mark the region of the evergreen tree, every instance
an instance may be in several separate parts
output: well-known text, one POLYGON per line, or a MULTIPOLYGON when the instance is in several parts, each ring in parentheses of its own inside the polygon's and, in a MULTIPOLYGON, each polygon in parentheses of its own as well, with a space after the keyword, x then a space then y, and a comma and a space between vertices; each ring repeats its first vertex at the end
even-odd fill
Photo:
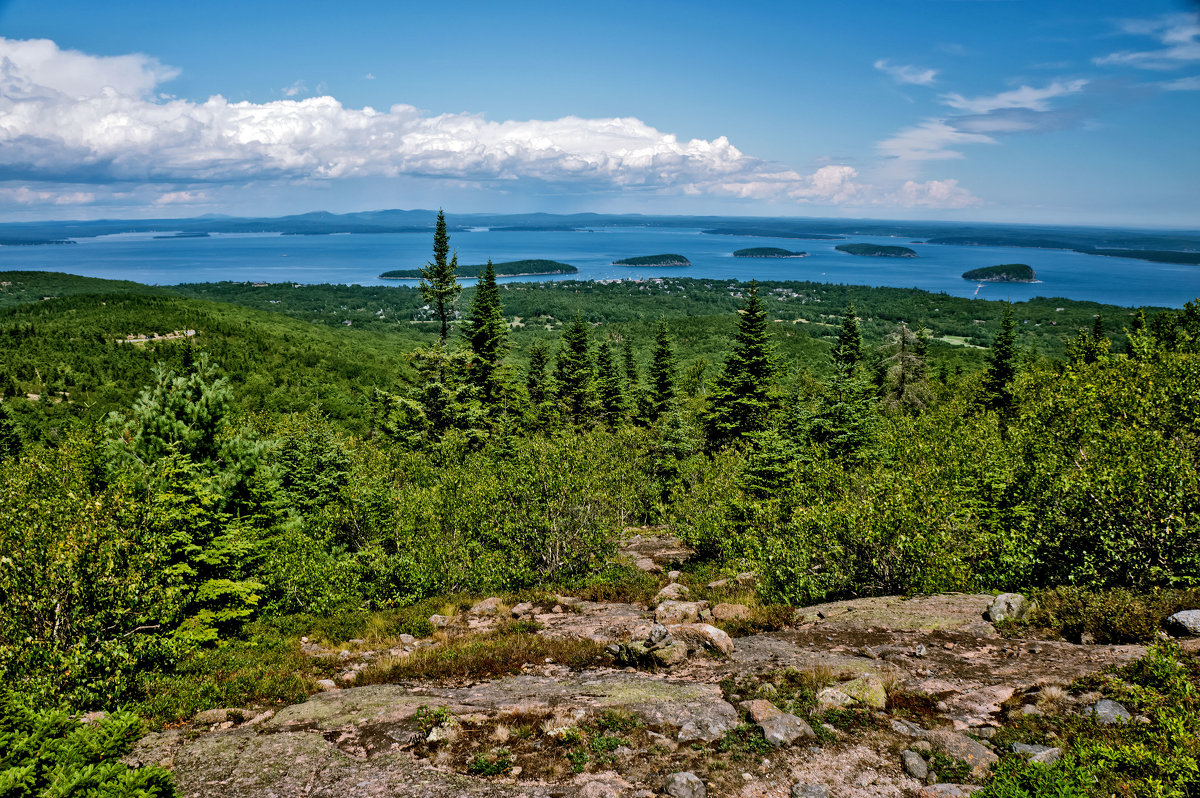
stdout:
POLYGON ((766 428, 772 411, 776 404, 776 372, 766 310, 758 296, 757 283, 751 283, 746 295, 744 306, 739 311, 739 324, 732 351, 712 389, 709 407, 705 415, 705 433, 712 445, 723 445, 766 428))
POLYGON ((672 406, 675 396, 675 383, 676 379, 674 355, 671 348, 665 320, 660 320, 656 334, 655 347, 651 364, 649 377, 650 383, 649 388, 650 392, 647 404, 647 416, 650 421, 655 422, 672 406))
POLYGON ((596 369, 598 397, 602 414, 610 424, 616 424, 625 414, 625 399, 623 391, 623 380, 619 370, 609 341, 605 340, 600 345, 598 349, 596 369))
POLYGON ((892 353, 884 359, 886 369, 883 404, 888 411, 917 415, 931 404, 932 397, 927 380, 927 370, 922 353, 928 348, 922 343, 920 334, 916 334, 902 321, 895 331, 888 336, 888 342, 892 348, 892 353))
POLYGON ((1144 308, 1138 308, 1133 321, 1131 327, 1127 332, 1127 338, 1125 348, 1125 354, 1131 357, 1135 355, 1135 341, 1144 340, 1146 336, 1146 320, 1144 308))
POLYGON ((23 445, 19 429, 14 418, 5 406, 0 402, 0 460, 10 456, 15 457, 19 455, 23 445))
POLYGON ((594 369, 590 348, 588 327, 578 313, 562 335, 555 371, 556 396, 566 415, 576 424, 584 423, 593 413, 595 400, 594 369))
POLYGON ((434 260, 421 268, 422 277, 419 286, 423 299, 431 305, 440 323, 440 341, 444 344, 448 338, 449 322, 453 312, 453 304, 461 289, 455 278, 455 272, 457 268, 457 254, 447 262, 449 251, 449 240, 443 211, 439 210, 434 235, 434 260))
POLYGON ((624 341, 623 361, 626 383, 626 394, 630 397, 635 397, 639 391, 640 385, 640 377, 634 354, 632 343, 628 338, 624 341))
POLYGON ((542 341, 535 341, 530 348, 526 380, 526 388, 530 405, 535 408, 547 401, 548 396, 546 382, 546 373, 549 362, 549 350, 542 341))
POLYGON ((853 374, 859 367, 863 360, 863 343, 861 333, 859 329, 854 305, 852 301, 844 312, 837 342, 831 352, 834 368, 840 373, 846 376, 853 374))
POLYGON ((1103 323, 1100 316, 1096 315, 1090 332, 1081 329, 1078 335, 1066 343, 1066 353, 1070 362, 1075 365, 1094 363, 1104 358, 1108 353, 1111 347, 1111 342, 1104 333, 1103 323))
POLYGON ((472 353, 470 377, 478 391, 480 399, 486 404, 495 403, 503 391, 501 364, 507 352, 507 325, 504 319, 493 264, 489 258, 478 284, 464 332, 472 353))
POLYGON ((983 382, 985 404, 990 408, 1003 411, 1012 407, 1014 400, 1012 384, 1017 372, 1017 355, 1015 325, 1011 304, 1006 304, 1001 321, 1001 329, 994 340, 983 382))

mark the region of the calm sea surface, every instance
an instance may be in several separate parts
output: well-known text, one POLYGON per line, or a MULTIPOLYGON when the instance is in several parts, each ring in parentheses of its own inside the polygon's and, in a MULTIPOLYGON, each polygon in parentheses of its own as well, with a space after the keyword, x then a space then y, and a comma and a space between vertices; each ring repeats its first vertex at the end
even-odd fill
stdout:
MULTIPOLYGON (((543 257, 577 266, 579 275, 506 279, 598 279, 678 276, 725 279, 800 280, 876 286, 911 287, 961 296, 1018 301, 1038 296, 1088 300, 1125 306, 1152 305, 1177 307, 1200 295, 1200 266, 1169 265, 1061 251, 997 247, 967 247, 912 244, 908 239, 864 236, 827 241, 706 235, 695 229, 608 228, 584 232, 493 232, 485 230, 453 233, 450 242, 462 265, 543 257), (960 278, 967 269, 1010 263, 1027 263, 1041 280, 1034 284, 980 284, 960 278), (834 245, 853 242, 908 245, 921 257, 905 259, 856 257, 835 251, 834 245), (631 268, 610 265, 614 259, 673 252, 686 256, 694 265, 684 268, 631 268), (811 253, 803 259, 741 259, 730 255, 737 248, 774 246, 811 253)), ((0 247, 0 270, 48 270, 161 285, 185 282, 233 281, 366 284, 409 284, 413 281, 381 281, 377 275, 391 269, 419 267, 431 257, 431 233, 287 236, 275 234, 224 234, 203 238, 155 239, 152 234, 122 234, 82 240, 72 245, 0 247)))

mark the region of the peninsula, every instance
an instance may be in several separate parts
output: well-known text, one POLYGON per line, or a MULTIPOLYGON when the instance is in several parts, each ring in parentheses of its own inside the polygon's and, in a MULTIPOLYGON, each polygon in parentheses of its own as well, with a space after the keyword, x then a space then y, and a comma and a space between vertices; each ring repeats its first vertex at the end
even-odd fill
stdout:
POLYGON ((864 243, 836 245, 835 250, 858 256, 875 257, 915 258, 919 256, 914 250, 901 246, 880 245, 864 243))
POLYGON ((1026 264, 1005 264, 981 268, 970 270, 962 274, 963 279, 982 282, 1016 282, 1029 283, 1036 282, 1036 276, 1034 270, 1026 264))
POLYGON ((639 267, 683 267, 692 265, 686 257, 678 254, 668 253, 662 254, 634 257, 613 261, 613 265, 639 267))
POLYGON ((737 250, 733 252, 733 257, 746 258, 795 258, 806 257, 809 253, 802 251, 792 251, 780 248, 770 247, 758 247, 737 250))
MULTIPOLYGON (((567 264, 545 259, 526 259, 508 262, 494 263, 493 268, 497 276, 520 276, 579 273, 577 267, 567 264)), ((387 271, 379 275, 379 279, 392 279, 401 280, 420 279, 423 271, 418 268, 387 271)), ((455 271, 455 276, 462 278, 479 278, 485 265, 461 265, 455 271)))

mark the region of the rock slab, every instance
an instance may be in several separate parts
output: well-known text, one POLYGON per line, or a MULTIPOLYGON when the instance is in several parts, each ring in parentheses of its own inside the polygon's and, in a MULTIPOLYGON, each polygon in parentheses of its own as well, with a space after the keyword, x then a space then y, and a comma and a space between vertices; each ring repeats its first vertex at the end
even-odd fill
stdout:
POLYGON ((1164 625, 1168 632, 1177 637, 1200 636, 1200 609, 1179 611, 1167 618, 1164 625))
POLYGON ((664 794, 673 798, 706 798, 706 789, 704 783, 692 772, 679 772, 668 775, 665 779, 663 785, 664 794))

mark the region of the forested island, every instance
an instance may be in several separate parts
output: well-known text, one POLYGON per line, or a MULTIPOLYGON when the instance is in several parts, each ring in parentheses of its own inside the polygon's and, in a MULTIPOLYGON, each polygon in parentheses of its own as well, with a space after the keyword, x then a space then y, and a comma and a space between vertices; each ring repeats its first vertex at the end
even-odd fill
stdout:
POLYGON ((758 247, 752 248, 740 249, 733 252, 733 257, 748 258, 798 258, 808 256, 808 253, 803 251, 791 251, 783 248, 767 247, 758 247))
POLYGON ((729 235, 755 237, 788 238, 816 240, 841 240, 846 236, 815 233, 784 228, 779 229, 758 227, 735 227, 733 228, 719 228, 702 230, 703 234, 718 235, 729 235))
MULTIPOLYGON (((526 259, 492 264, 496 276, 515 276, 573 274, 578 273, 578 267, 546 259, 526 259)), ((422 269, 403 269, 401 270, 390 270, 379 275, 380 279, 409 280, 422 278, 422 269)), ((479 278, 486 265, 462 265, 455 269, 454 276, 464 278, 479 278)))
POLYGON ((432 796, 495 791, 607 778, 619 755, 623 777, 657 795, 662 784, 709 785, 713 796, 741 795, 748 770, 785 785, 793 764, 864 748, 872 780, 918 768, 987 798, 1101 794, 1192 795, 1199 783, 1200 673, 1187 612, 1200 609, 1200 451, 1200 308, 1131 308, 1047 298, 1012 304, 917 291, 791 281, 761 283, 668 277, 602 282, 497 283, 491 270, 466 290, 457 282, 441 217, 425 286, 228 283, 152 286, 34 271, 0 273, 0 733, 10 794, 59 794, 64 783, 115 796, 194 795, 225 779, 231 795, 345 794, 419 775, 432 796))
POLYGON ((962 277, 967 280, 985 282, 1023 282, 1027 283, 1036 282, 1036 276, 1034 270, 1026 264, 1005 264, 974 269, 963 273, 962 277))
POLYGON ((654 255, 641 256, 617 260, 613 261, 612 265, 642 267, 674 267, 691 266, 690 261, 682 255, 670 253, 654 255))
POLYGON ((908 258, 918 257, 916 252, 908 247, 889 245, 881 245, 865 243, 835 245, 836 250, 856 256, 875 257, 908 258))

